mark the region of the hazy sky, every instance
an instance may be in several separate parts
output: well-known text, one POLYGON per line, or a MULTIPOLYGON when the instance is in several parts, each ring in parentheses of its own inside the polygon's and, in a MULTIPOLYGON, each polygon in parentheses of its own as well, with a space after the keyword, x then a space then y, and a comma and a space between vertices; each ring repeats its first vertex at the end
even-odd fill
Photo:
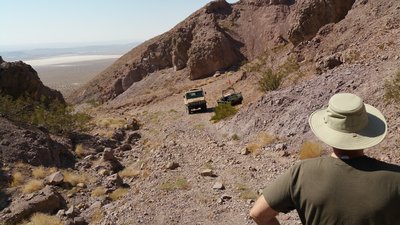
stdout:
MULTIPOLYGON (((25 48, 46 47, 68 46, 79 44, 95 44, 124 43, 145 40, 167 31, 195 11, 209 2, 211 0, 23 0, 0 0, 0 51, 25 48)), ((230 0, 231 3, 236 1, 230 0)))

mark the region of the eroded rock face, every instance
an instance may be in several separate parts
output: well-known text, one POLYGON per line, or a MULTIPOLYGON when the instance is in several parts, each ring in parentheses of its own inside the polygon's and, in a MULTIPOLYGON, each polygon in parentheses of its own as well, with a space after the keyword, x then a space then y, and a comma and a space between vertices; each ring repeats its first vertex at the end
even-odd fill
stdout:
POLYGON ((305 40, 309 40, 317 34, 318 30, 325 25, 331 23, 335 23, 343 19, 351 8, 355 1, 356 0, 332 0, 328 1, 314 0, 304 0, 302 1, 298 1, 296 6, 297 8, 291 16, 291 22, 292 26, 289 32, 289 40, 295 45, 296 45, 305 40))
POLYGON ((191 79, 195 79, 204 78, 214 74, 214 72, 221 69, 225 69, 239 62, 243 58, 240 54, 235 48, 232 41, 223 33, 219 32, 215 29, 204 29, 198 32, 202 35, 197 35, 189 52, 190 57, 188 63, 189 74, 191 79))
POLYGON ((169 31, 144 43, 133 49, 122 57, 114 64, 93 80, 71 95, 70 100, 74 102, 82 102, 86 100, 96 98, 104 102, 115 98, 130 89, 134 89, 133 84, 138 83, 147 77, 160 70, 172 68, 176 71, 185 70, 178 74, 183 74, 191 79, 201 79, 213 75, 216 71, 234 68, 244 60, 252 60, 260 56, 270 49, 277 45, 286 45, 289 41, 296 45, 303 41, 313 38, 324 25, 337 22, 343 19, 351 8, 355 0, 333 0, 329 1, 315 0, 242 0, 232 5, 223 0, 218 0, 211 2, 191 15, 185 20, 169 31))
POLYGON ((104 101, 114 98, 124 92, 135 83, 140 81, 147 76, 156 71, 169 68, 173 68, 177 71, 187 68, 190 79, 197 79, 207 77, 211 75, 217 70, 221 70, 237 64, 244 58, 239 51, 235 40, 231 37, 222 29, 218 26, 217 20, 227 17, 232 11, 231 5, 224 0, 219 0, 210 3, 183 22, 179 24, 170 31, 146 42, 132 50, 122 57, 112 66, 92 82, 96 83, 96 87, 89 83, 89 88, 82 88, 81 92, 76 94, 79 96, 75 101, 79 102, 81 99, 92 98, 96 96, 104 101))
POLYGON ((10 95, 16 98, 21 97, 19 96, 27 95, 37 101, 39 101, 45 97, 45 102, 48 103, 57 99, 60 103, 65 103, 63 96, 60 92, 49 88, 43 85, 38 76, 36 71, 30 66, 20 61, 18 62, 6 62, 1 59, 0 62, 0 92, 10 95))
POLYGON ((30 164, 34 166, 44 166, 49 167, 53 166, 60 167, 72 167, 75 162, 75 157, 68 149, 69 147, 64 143, 57 142, 49 137, 49 135, 37 129, 32 129, 30 130, 18 127, 9 121, 3 118, 0 118, 0 149, 1 159, 5 162, 9 163, 22 162, 30 164))

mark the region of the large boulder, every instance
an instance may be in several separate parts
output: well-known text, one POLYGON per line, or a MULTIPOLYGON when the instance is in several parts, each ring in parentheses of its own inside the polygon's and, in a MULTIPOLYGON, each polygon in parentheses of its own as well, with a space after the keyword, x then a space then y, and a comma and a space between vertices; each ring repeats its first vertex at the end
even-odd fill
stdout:
POLYGON ((328 1, 322 0, 304 0, 296 2, 296 9, 291 17, 291 22, 292 26, 289 32, 289 39, 294 45, 298 45, 301 42, 305 40, 309 40, 313 38, 320 28, 327 24, 331 23, 335 23, 343 19, 351 8, 355 1, 356 0, 332 0, 328 1))
POLYGON ((65 207, 66 205, 65 201, 61 195, 56 191, 54 187, 46 186, 46 187, 32 195, 29 195, 17 200, 13 201, 10 207, 10 213, 6 214, 0 214, 0 221, 2 221, 6 224, 12 225, 17 224, 21 221, 29 218, 33 214, 38 212, 51 214, 56 212, 60 209, 65 207))
POLYGON ((32 98, 37 101, 43 100, 47 103, 57 100, 62 103, 65 103, 63 96, 60 92, 49 88, 43 85, 37 73, 30 65, 26 64, 21 61, 15 62, 5 62, 2 58, 0 61, 0 92, 4 94, 10 95, 16 98, 23 96, 32 98))

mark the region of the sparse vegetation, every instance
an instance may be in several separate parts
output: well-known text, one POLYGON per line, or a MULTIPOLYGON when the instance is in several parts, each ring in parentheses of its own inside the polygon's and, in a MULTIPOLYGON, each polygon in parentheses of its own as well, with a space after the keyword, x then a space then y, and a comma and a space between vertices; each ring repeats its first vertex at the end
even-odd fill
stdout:
POLYGON ((180 178, 182 179, 177 179, 177 180, 173 182, 173 181, 166 182, 160 185, 159 186, 160 189, 166 191, 171 191, 180 189, 181 190, 186 190, 190 189, 190 185, 186 179, 184 179, 180 178))
POLYGON ((199 130, 203 130, 205 126, 204 124, 196 124, 195 123, 194 128, 199 130))
POLYGON ((31 222, 26 224, 33 225, 63 225, 63 224, 60 219, 56 216, 53 216, 41 213, 37 213, 33 215, 30 220, 30 221, 31 222))
POLYGON ((264 92, 278 89, 281 84, 283 79, 283 75, 279 73, 275 73, 270 69, 269 69, 265 72, 264 72, 261 78, 258 83, 259 85, 260 90, 264 92))
POLYGON ((361 54, 358 50, 354 49, 350 49, 346 51, 344 56, 345 60, 345 62, 349 63, 353 63, 359 60, 360 60, 361 56, 361 54))
POLYGON ((266 146, 267 145, 274 143, 278 139, 272 135, 266 132, 262 132, 260 133, 259 133, 256 140, 250 143, 246 146, 247 150, 254 155, 257 155, 260 149, 266 146))
POLYGON ((63 171, 64 178, 64 182, 69 183, 73 186, 75 186, 79 183, 83 183, 84 184, 88 182, 88 178, 87 176, 83 174, 79 174, 66 171, 64 173, 63 171))
POLYGON ((255 200, 257 199, 259 195, 254 191, 250 190, 246 190, 240 193, 240 198, 245 199, 250 199, 255 200))
POLYGON ((306 159, 320 157, 323 151, 323 148, 319 143, 310 141, 305 141, 302 145, 300 151, 300 158, 301 160, 306 159))
POLYGON ((47 174, 43 166, 39 166, 41 167, 33 168, 32 171, 32 176, 37 179, 42 179, 46 177, 47 175, 47 174))
POLYGON ((86 102, 86 103, 93 107, 96 107, 100 105, 99 101, 95 100, 97 99, 92 99, 87 101, 86 102))
POLYGON ((260 150, 261 146, 259 144, 255 143, 249 143, 250 144, 246 145, 246 148, 251 154, 256 155, 257 155, 259 150, 260 150))
POLYGON ((119 188, 115 190, 108 196, 114 201, 115 201, 121 198, 122 197, 127 193, 129 189, 125 188, 119 188))
POLYGON ((78 157, 82 157, 86 155, 87 151, 83 145, 81 144, 77 144, 79 145, 76 145, 75 149, 75 153, 76 153, 78 157))
POLYGON ((206 169, 210 169, 213 170, 214 168, 211 162, 206 162, 204 165, 205 170, 206 169))
POLYGON ((119 128, 126 124, 126 120, 122 118, 103 118, 95 121, 96 126, 104 128, 110 128, 114 129, 115 128, 119 128))
POLYGON ((235 141, 240 140, 240 138, 237 134, 233 134, 231 138, 231 139, 235 141))
POLYGON ((393 80, 388 80, 386 81, 384 86, 385 88, 385 93, 384 97, 386 102, 390 102, 391 101, 397 104, 398 106, 400 103, 400 71, 398 71, 395 76, 393 80))
POLYGON ((223 120, 229 118, 233 116, 237 113, 238 110, 236 108, 229 104, 220 104, 214 109, 214 113, 216 113, 212 116, 211 120, 217 122, 221 120, 223 120))
POLYGON ((104 187, 100 186, 92 190, 91 195, 92 197, 96 197, 103 196, 106 194, 106 189, 104 187))
POLYGON ((102 212, 101 208, 95 208, 93 212, 91 213, 90 217, 90 221, 91 223, 89 224, 96 224, 102 220, 104 216, 103 211, 102 212))
POLYGON ((15 172, 14 174, 13 172, 12 179, 11 187, 15 187, 19 186, 24 183, 25 178, 21 172, 15 172))
POLYGON ((254 200, 258 198, 258 194, 254 191, 250 190, 248 186, 246 184, 238 183, 237 185, 236 183, 237 189, 240 193, 240 195, 239 195, 241 199, 252 199, 254 200))
POLYGON ((28 98, 22 97, 14 100, 11 96, 5 95, 0 93, 0 113, 6 115, 4 116, 11 120, 43 127, 53 133, 66 134, 76 130, 81 132, 87 128, 90 118, 87 114, 79 113, 74 113, 72 108, 57 101, 47 104, 43 103, 46 101, 38 102, 28 98))
POLYGON ((300 66, 298 63, 296 58, 294 57, 288 57, 285 62, 285 63, 280 66, 279 65, 278 73, 281 74, 282 77, 285 77, 292 73, 299 71, 300 67, 300 66))
POLYGON ((27 183, 26 183, 22 189, 22 192, 25 193, 25 194, 34 192, 39 190, 43 188, 43 182, 39 180, 33 179, 35 180, 31 180, 27 183))
POLYGON ((132 166, 127 167, 121 171, 119 172, 119 176, 123 178, 127 178, 138 177, 140 176, 140 170, 134 165, 130 165, 132 166))

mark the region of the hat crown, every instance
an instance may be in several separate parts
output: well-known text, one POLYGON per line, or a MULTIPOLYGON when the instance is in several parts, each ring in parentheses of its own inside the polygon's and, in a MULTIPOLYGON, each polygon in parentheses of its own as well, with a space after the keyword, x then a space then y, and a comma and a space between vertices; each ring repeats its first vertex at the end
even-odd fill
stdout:
POLYGON ((328 127, 337 131, 347 133, 355 133, 365 128, 368 124, 368 115, 366 111, 365 106, 362 99, 354 94, 346 93, 335 94, 330 100, 329 103, 324 120, 328 127))
POLYGON ((364 104, 362 99, 356 95, 349 93, 340 93, 331 97, 329 101, 329 107, 336 112, 342 114, 349 114, 354 113, 360 110, 364 107, 364 104))

